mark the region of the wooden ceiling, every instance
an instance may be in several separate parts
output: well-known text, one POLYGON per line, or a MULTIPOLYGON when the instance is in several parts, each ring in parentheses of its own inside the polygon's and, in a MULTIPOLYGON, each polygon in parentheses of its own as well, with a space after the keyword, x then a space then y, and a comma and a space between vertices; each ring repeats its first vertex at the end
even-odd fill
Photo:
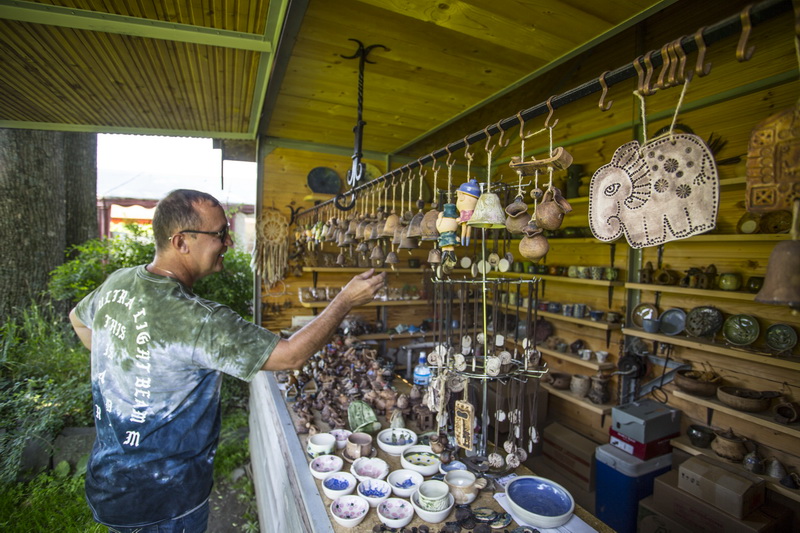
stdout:
POLYGON ((313 145, 352 150, 358 103, 358 59, 344 59, 357 51, 356 38, 366 46, 382 44, 371 51, 365 69, 363 105, 365 155, 394 154, 483 105, 671 4, 676 0, 517 0, 56 0, 26 1, 0 0, 0 127, 190 136, 251 140, 261 133, 273 142, 313 149, 313 145))

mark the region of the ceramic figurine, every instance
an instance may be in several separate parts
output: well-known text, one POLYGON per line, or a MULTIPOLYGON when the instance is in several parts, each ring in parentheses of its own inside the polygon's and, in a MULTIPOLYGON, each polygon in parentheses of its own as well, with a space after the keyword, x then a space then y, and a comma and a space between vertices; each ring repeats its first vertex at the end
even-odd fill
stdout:
POLYGON ((467 223, 471 218, 478 200, 481 194, 480 187, 476 179, 472 178, 470 180, 461 184, 457 191, 457 197, 456 206, 459 212, 458 222, 461 226, 461 243, 464 247, 469 245, 471 230, 467 223))

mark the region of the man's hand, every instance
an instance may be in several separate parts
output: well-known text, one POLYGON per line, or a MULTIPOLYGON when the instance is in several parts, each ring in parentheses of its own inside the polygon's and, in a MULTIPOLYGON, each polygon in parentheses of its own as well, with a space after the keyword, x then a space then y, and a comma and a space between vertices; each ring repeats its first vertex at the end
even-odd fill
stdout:
POLYGON ((355 276, 347 284, 337 296, 337 298, 343 298, 346 303, 351 307, 357 307, 368 303, 372 301, 377 293, 385 284, 385 280, 386 276, 385 272, 378 274, 374 274, 374 268, 355 276))

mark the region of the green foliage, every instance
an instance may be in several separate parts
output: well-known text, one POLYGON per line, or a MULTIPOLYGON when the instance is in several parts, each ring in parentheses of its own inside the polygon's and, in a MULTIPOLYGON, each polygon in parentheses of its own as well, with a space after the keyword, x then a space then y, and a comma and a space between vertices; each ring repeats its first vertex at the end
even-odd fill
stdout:
POLYGON ((240 412, 223 416, 219 445, 214 464, 214 473, 215 479, 224 480, 237 468, 242 466, 248 462, 249 454, 249 447, 247 435, 248 419, 246 412, 240 412))
POLYGON ((52 531, 82 533, 102 533, 108 529, 94 522, 89 508, 85 501, 83 477, 43 474, 28 483, 16 483, 6 486, 0 493, 0 530, 9 533, 27 533, 33 531, 52 531))
MULTIPOLYGON (((132 235, 125 235, 109 239, 93 239, 69 249, 69 256, 73 258, 52 271, 49 286, 50 293, 55 300, 65 300, 75 304, 97 287, 113 272, 119 269, 149 263, 155 255, 155 246, 149 229, 136 224, 130 224, 126 226, 132 235)), ((250 266, 250 254, 232 248, 226 252, 224 261, 225 269, 221 272, 199 280, 192 289, 197 295, 229 306, 246 319, 252 319, 252 300, 254 279, 250 266)))

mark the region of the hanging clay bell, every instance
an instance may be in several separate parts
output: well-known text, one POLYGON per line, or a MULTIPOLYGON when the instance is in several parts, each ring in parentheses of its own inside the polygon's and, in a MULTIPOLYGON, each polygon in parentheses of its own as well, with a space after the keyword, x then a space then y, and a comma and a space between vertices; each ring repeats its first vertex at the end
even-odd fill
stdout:
POLYGON ((355 236, 357 231, 358 223, 358 221, 354 218, 349 221, 348 226, 348 227, 345 233, 349 236, 355 236))
POLYGON ((403 249, 407 250, 414 249, 418 248, 419 246, 417 238, 408 236, 405 231, 398 246, 398 249, 403 249))
POLYGON ((359 221, 356 226, 355 235, 356 240, 364 240, 364 231, 369 222, 364 218, 359 221))
POLYGON ((340 252, 337 257, 336 262, 336 264, 340 266, 344 266, 346 262, 346 260, 344 254, 340 252))
POLYGON ((479 197, 475 206, 473 214, 467 222, 467 226, 489 229, 500 229, 505 228, 505 217, 499 197, 494 193, 482 193, 479 197))
POLYGON ((435 265, 441 263, 442 255, 441 250, 437 248, 432 248, 428 255, 427 262, 432 265, 435 265))
POLYGON ((421 235, 420 239, 423 241, 433 241, 438 240, 439 233, 436 227, 436 224, 439 213, 436 209, 430 209, 424 216, 421 225, 421 235))
POLYGON ((402 237, 406 229, 398 223, 395 227, 395 230, 393 235, 392 244, 399 245, 402 239, 402 237))
POLYGON ((519 246, 519 253, 526 259, 537 262, 543 258, 549 252, 549 244, 546 238, 542 233, 542 229, 536 226, 535 222, 531 221, 523 230, 524 237, 521 240, 519 246))
POLYGON ((366 242, 362 242, 358 244, 356 248, 356 252, 361 253, 365 253, 369 250, 368 246, 366 242))
POLYGON ((571 212, 572 208, 568 201, 564 198, 558 188, 553 187, 552 189, 545 192, 541 203, 539 203, 536 209, 536 221, 538 226, 545 230, 557 230, 561 225, 565 214, 571 212))
POLYGON ((399 260, 395 251, 390 251, 390 253, 386 255, 385 261, 384 262, 389 265, 394 265, 399 263, 399 260))
POLYGON ((409 223, 406 235, 409 237, 413 237, 417 238, 421 237, 422 233, 422 222, 424 218, 424 214, 421 208, 413 217, 409 223))
POLYGON ((396 228, 399 222, 399 218, 394 212, 388 216, 382 229, 380 232, 380 237, 393 237, 396 228))
POLYGON ((383 264, 385 257, 384 251, 380 245, 375 245, 372 249, 370 256, 370 260, 373 266, 379 267, 383 264))

